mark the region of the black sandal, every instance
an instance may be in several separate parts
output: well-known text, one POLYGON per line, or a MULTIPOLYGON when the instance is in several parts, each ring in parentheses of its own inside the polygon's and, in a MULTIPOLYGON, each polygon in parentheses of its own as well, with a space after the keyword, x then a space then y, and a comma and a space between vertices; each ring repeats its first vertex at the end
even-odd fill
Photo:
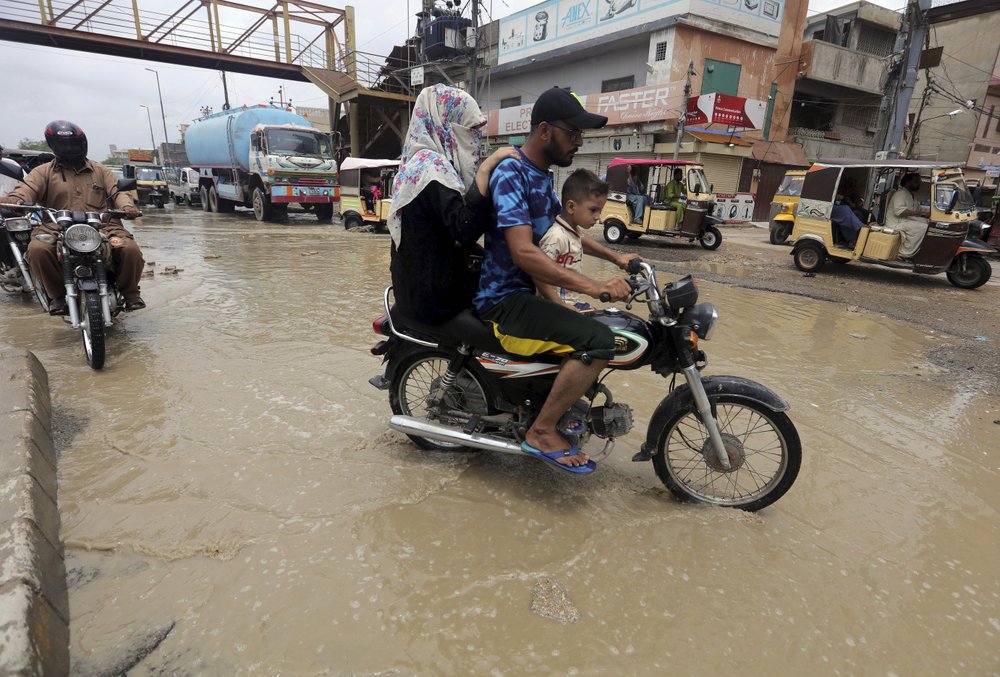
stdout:
POLYGON ((146 306, 145 302, 143 301, 141 297, 137 297, 133 299, 128 299, 125 301, 124 308, 126 312, 131 312, 137 310, 144 309, 146 306))
POLYGON ((68 306, 64 298, 50 300, 49 307, 49 316, 64 316, 68 315, 68 306))

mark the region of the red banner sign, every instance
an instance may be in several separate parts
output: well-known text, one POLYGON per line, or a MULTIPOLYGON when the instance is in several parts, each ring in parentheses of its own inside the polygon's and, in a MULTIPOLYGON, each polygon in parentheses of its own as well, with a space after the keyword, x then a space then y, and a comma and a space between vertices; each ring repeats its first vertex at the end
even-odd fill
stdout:
POLYGON ((759 129, 763 126, 767 102, 718 93, 713 93, 690 98, 688 102, 688 112, 686 120, 686 125, 704 125, 716 123, 735 129, 759 129))

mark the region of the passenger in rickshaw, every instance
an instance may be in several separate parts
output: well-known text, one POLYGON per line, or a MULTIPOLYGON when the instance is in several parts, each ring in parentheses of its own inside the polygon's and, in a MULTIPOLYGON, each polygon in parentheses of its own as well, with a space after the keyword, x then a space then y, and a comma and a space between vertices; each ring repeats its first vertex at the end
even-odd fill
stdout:
POLYGON ((849 247, 854 248, 858 235, 865 224, 860 220, 854 210, 843 195, 838 195, 831 213, 831 220, 837 227, 839 232, 849 247))
POLYGON ((361 178, 361 186, 359 190, 363 198, 366 209, 369 213, 376 213, 375 204, 377 200, 376 195, 376 191, 379 181, 379 177, 370 173, 365 172, 361 178))
POLYGON ((626 187, 626 200, 633 211, 633 216, 632 223, 642 223, 644 218, 644 212, 647 199, 645 192, 645 187, 635 171, 634 166, 628 165, 628 177, 626 187))
POLYGON ((664 201, 669 207, 673 207, 676 211, 678 224, 683 223, 684 217, 684 204, 680 199, 686 196, 686 192, 683 181, 683 170, 679 168, 674 170, 672 180, 666 185, 664 195, 664 201))
POLYGON ((917 201, 916 195, 922 184, 921 176, 916 173, 907 173, 900 181, 900 188, 895 192, 890 200, 885 219, 885 225, 901 233, 902 239, 899 252, 899 257, 905 259, 911 259, 919 250, 928 227, 929 208, 920 206, 917 201))

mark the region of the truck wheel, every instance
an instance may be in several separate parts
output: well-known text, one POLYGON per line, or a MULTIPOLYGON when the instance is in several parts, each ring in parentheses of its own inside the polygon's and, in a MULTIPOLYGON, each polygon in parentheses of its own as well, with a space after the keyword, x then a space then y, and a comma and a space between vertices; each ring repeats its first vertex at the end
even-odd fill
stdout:
POLYGON ((229 213, 234 211, 235 207, 234 203, 219 196, 216 187, 212 186, 209 190, 209 203, 211 208, 210 211, 218 213, 229 213))
POLYGON ((333 204, 317 204, 315 207, 315 211, 318 221, 323 222, 327 222, 331 220, 333 216, 333 204))
POLYGON ((252 200, 252 204, 254 215, 257 221, 267 221, 271 219, 272 215, 272 211, 270 199, 264 192, 262 188, 258 187, 253 189, 252 200))
POLYGON ((208 189, 204 185, 200 189, 200 200, 201 206, 203 211, 208 212, 212 211, 211 206, 209 202, 209 193, 208 189))

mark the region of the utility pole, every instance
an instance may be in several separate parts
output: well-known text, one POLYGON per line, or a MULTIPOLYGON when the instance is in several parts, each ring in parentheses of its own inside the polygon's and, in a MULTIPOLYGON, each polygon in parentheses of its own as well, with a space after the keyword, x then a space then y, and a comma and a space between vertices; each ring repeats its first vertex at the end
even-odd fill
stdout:
POLYGON ((679 159, 679 155, 686 122, 688 102, 690 96, 691 86, 691 78, 694 72, 693 61, 691 61, 688 66, 684 91, 683 106, 679 121, 677 135, 673 157, 674 160, 679 159))
MULTIPOLYGON (((927 29, 925 14, 931 7, 931 0, 909 0, 904 20, 905 44, 902 54, 901 72, 898 73, 894 100, 891 106, 891 113, 887 114, 885 133, 880 150, 884 152, 888 159, 895 159, 899 157, 901 144, 910 104, 917 79, 919 59, 925 40, 927 29)), ((884 97, 882 109, 887 111, 887 101, 884 97)))
POLYGON ((471 52, 469 68, 469 77, 468 92, 474 99, 478 99, 478 75, 477 71, 478 61, 479 35, 479 0, 472 0, 471 9, 471 18, 472 24, 471 29, 475 37, 471 52))

